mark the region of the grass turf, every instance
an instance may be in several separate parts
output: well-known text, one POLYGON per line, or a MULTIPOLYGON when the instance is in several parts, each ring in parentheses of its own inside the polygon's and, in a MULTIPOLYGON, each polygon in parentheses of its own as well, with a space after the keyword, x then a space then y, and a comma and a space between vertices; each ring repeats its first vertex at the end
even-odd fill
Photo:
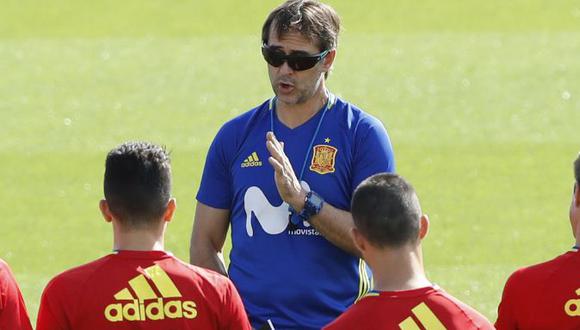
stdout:
MULTIPOLYGON (((345 25, 335 69, 328 82, 331 90, 383 120, 388 129, 396 151, 398 171, 416 185, 425 212, 431 216, 432 229, 424 244, 426 267, 431 279, 493 320, 505 278, 518 267, 550 258, 573 245, 567 218, 572 178, 571 163, 579 149, 576 124, 580 118, 580 63, 575 59, 580 50, 580 7, 572 1, 545 1, 479 2, 471 1, 425 1, 420 7, 401 1, 332 1, 345 25)), ((3 0, 0 15, 0 107, 3 123, 0 133, 0 199, 3 213, 0 256, 12 264, 34 320, 41 291, 48 279, 61 271, 111 251, 111 228, 101 219, 96 204, 102 196, 101 182, 106 151, 128 139, 145 139, 164 144, 173 152, 174 194, 178 200, 178 210, 167 236, 167 248, 186 261, 195 195, 207 147, 222 122, 272 96, 264 65, 259 53, 259 31, 264 17, 277 2, 249 1, 198 2, 124 1, 77 2, 60 0, 41 5, 33 1, 3 0)))

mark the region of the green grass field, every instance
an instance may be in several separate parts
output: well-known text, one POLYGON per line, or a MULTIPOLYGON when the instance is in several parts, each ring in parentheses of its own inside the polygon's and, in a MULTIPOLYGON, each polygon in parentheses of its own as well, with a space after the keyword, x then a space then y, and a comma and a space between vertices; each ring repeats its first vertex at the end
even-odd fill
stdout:
MULTIPOLYGON (((329 1, 341 14, 345 27, 334 72, 328 81, 331 90, 383 120, 393 141, 399 172, 414 183, 433 226, 424 244, 426 268, 431 279, 493 320, 506 277, 516 268, 552 257, 570 248, 573 243, 567 216, 573 178, 571 163, 580 149, 578 126, 580 119, 580 4, 572 0, 464 1, 422 1, 420 5, 404 1, 329 1)), ((101 183, 106 151, 126 140, 142 139, 164 144, 173 152, 174 194, 178 200, 178 210, 168 232, 166 247, 187 261, 196 193, 207 148, 221 123, 272 96, 265 67, 259 52, 261 22, 277 1, 248 0, 194 1, 65 1, 0 0, 0 112, 3 124, 0 130, 0 204, 1 208, 0 257, 10 263, 20 283, 32 317, 35 321, 40 294, 47 281, 58 272, 108 253, 112 246, 111 227, 101 219, 97 204, 102 195, 101 183)))

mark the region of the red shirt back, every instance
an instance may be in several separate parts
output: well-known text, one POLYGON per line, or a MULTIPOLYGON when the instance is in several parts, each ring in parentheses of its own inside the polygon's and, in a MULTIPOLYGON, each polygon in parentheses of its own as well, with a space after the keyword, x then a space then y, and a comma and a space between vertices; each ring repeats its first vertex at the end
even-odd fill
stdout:
POLYGON ((506 283, 501 302, 498 308, 498 318, 495 325, 499 329, 580 329, 580 254, 576 249, 562 255, 550 261, 520 269, 512 274, 506 283))
POLYGON ((0 258, 0 329, 21 330, 32 330, 32 328, 22 295, 13 275, 8 265, 0 258))
POLYGON ((427 287, 413 290, 390 292, 372 292, 356 303, 334 321, 323 329, 328 330, 346 330, 355 329, 359 330, 402 329, 426 329, 430 330, 443 329, 459 329, 463 330, 472 329, 494 329, 486 318, 470 307, 449 295, 437 287, 427 287))
POLYGON ((82 266, 67 271, 57 276, 49 282, 43 293, 37 323, 37 330, 142 329, 251 329, 239 295, 230 280, 217 273, 187 264, 163 251, 120 251, 82 266))

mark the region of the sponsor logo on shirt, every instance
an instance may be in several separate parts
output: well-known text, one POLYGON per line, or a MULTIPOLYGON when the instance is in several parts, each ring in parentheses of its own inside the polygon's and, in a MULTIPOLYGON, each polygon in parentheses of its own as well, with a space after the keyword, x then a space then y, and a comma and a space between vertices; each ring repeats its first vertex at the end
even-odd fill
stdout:
POLYGON ((418 324, 422 325, 422 328, 429 330, 445 330, 446 328, 431 310, 424 302, 423 302, 413 308, 412 307, 412 312, 416 318, 419 322, 415 321, 412 316, 407 317, 403 322, 399 323, 399 327, 403 330, 416 329, 420 329, 418 324))
POLYGON ((241 165, 242 168, 253 167, 257 167, 262 166, 262 162, 260 161, 256 152, 254 152, 242 162, 241 165))
POLYGON ((117 302, 110 304, 105 308, 104 313, 105 318, 111 322, 134 321, 151 321, 167 319, 193 319, 197 317, 197 311, 195 302, 188 300, 181 300, 182 295, 168 275, 159 265, 154 265, 142 270, 143 274, 139 275, 128 281, 128 287, 123 289, 115 294, 114 297, 117 302))
POLYGON ((310 167, 310 170, 322 175, 335 172, 335 163, 336 155, 338 150, 334 147, 329 145, 317 145, 313 147, 313 155, 310 167))
MULTIPOLYGON (((580 299, 571 299, 566 302, 564 309, 567 315, 573 317, 580 316, 580 299)), ((580 296, 580 288, 575 291, 576 295, 580 296)))
MULTIPOLYGON (((252 223, 252 213, 266 234, 273 235, 277 235, 287 230, 289 222, 289 217, 288 204, 283 202, 278 206, 271 205, 268 199, 260 188, 256 186, 251 186, 246 191, 244 195, 244 207, 246 215, 246 229, 248 237, 253 237, 254 233, 254 229, 252 223)), ((320 236, 320 233, 315 229, 307 222, 303 220, 302 224, 304 228, 288 229, 287 234, 294 236, 320 236)), ((306 191, 310 191, 310 187, 305 181, 301 181, 301 185, 306 191)))

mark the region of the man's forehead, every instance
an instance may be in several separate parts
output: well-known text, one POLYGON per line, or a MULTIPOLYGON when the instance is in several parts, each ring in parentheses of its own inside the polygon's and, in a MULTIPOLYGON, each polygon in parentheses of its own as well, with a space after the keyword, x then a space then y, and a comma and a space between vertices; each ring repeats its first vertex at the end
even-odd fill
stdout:
POLYGON ((282 32, 279 35, 275 28, 271 29, 268 41, 269 46, 279 47, 283 48, 287 48, 287 50, 304 51, 314 51, 318 48, 314 42, 304 35, 298 31, 294 31, 282 32))

